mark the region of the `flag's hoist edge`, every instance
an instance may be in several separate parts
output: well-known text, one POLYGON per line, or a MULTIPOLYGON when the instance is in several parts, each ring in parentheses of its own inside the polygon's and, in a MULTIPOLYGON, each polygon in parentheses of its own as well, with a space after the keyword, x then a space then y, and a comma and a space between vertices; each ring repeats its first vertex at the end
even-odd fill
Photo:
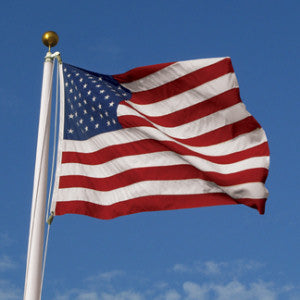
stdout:
MULTIPOLYGON (((55 185, 51 210, 57 215, 69 213, 82 214, 98 218, 105 219, 146 211, 163 210, 233 204, 243 204, 255 208, 263 215, 268 192, 264 185, 268 173, 269 161, 269 150, 266 136, 264 131, 257 122, 246 110, 240 99, 238 84, 229 58, 218 58, 187 61, 136 68, 123 74, 113 76, 121 85, 132 93, 132 97, 118 104, 118 119, 123 129, 100 134, 85 141, 63 140, 65 90, 61 87, 60 122, 60 132, 55 185)), ((63 69, 60 65, 60 85, 64 87, 63 69)))

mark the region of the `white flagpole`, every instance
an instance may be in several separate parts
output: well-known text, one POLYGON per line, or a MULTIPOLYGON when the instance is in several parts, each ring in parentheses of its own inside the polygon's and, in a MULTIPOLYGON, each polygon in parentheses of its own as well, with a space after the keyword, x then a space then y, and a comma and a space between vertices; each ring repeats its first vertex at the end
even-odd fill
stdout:
POLYGON ((36 153, 36 157, 33 190, 30 225, 28 245, 27 260, 24 294, 24 300, 40 300, 41 294, 42 268, 44 241, 45 219, 45 213, 47 193, 47 181, 48 165, 49 143, 50 127, 51 105, 53 69, 53 56, 50 51, 50 47, 56 44, 58 40, 58 37, 55 43, 48 43, 49 51, 46 56, 44 63, 42 87, 41 98, 39 124, 36 153))

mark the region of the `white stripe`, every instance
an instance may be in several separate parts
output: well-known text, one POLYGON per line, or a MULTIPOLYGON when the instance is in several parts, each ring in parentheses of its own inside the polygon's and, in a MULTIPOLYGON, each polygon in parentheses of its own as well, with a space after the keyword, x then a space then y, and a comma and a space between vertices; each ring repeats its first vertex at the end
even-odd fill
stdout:
POLYGON ((234 199, 246 198, 255 199, 267 198, 268 196, 268 191, 262 182, 252 182, 250 183, 240 184, 232 186, 225 187, 221 187, 224 191, 234 199))
POLYGON ((160 131, 171 137, 180 139, 184 139, 193 138, 212 131, 218 129, 222 127, 239 121, 244 119, 251 114, 245 109, 245 105, 241 102, 232 106, 209 115, 194 121, 178 126, 170 128, 161 126, 154 123, 149 120, 133 109, 129 107, 124 105, 120 105, 118 109, 118 116, 124 116, 131 115, 141 117, 149 122, 153 125, 160 131))
POLYGON ((56 201, 59 202, 76 201, 86 201, 92 203, 108 206, 116 203, 139 197, 155 195, 188 195, 214 193, 223 193, 225 189, 228 194, 232 193, 235 198, 249 198, 256 199, 265 198, 268 192, 262 183, 248 183, 224 188, 216 186, 214 183, 199 179, 188 179, 186 180, 158 181, 145 181, 136 183, 129 186, 105 192, 92 190, 83 188, 73 188, 59 189, 56 201))
POLYGON ((224 59, 225 58, 218 58, 200 59, 192 60, 177 62, 162 69, 156 72, 135 81, 129 83, 121 84, 125 87, 133 92, 138 92, 147 90, 155 88, 164 84, 170 82, 187 74, 197 70, 213 64, 224 59))
MULTIPOLYGON (((62 147, 65 151, 85 153, 91 153, 107 147, 132 142, 139 141, 145 139, 154 139, 158 141, 174 141, 172 138, 168 137, 154 128, 148 127, 139 127, 135 128, 130 128, 102 134, 96 136, 86 141, 62 140, 62 147)), ((257 146, 267 141, 265 133, 261 127, 251 132, 240 135, 231 140, 214 145, 201 147, 197 147, 187 146, 181 143, 177 142, 176 143, 200 154, 212 156, 221 156, 248 149, 252 147, 257 146)))
POLYGON ((142 105, 133 103, 129 100, 130 105, 139 111, 148 116, 163 116, 175 112, 204 101, 234 88, 239 88, 235 73, 229 73, 218 78, 201 85, 195 88, 182 93, 159 102, 148 104, 142 105))
POLYGON ((161 166, 187 165, 191 165, 204 172, 215 172, 223 174, 229 174, 255 168, 268 168, 269 157, 254 157, 230 164, 219 164, 210 162, 204 159, 193 156, 184 155, 183 157, 173 152, 155 152, 157 153, 152 153, 133 156, 120 157, 108 162, 98 165, 85 165, 77 163, 66 163, 61 165, 61 176, 68 175, 79 175, 96 178, 104 178, 112 176, 131 169, 138 168, 161 166))

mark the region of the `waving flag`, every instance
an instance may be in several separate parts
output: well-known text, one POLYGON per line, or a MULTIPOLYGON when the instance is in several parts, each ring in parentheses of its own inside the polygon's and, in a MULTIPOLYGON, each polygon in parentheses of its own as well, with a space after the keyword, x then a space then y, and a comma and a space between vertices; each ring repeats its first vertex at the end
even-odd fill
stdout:
POLYGON ((265 132, 246 109, 240 98, 238 84, 230 58, 213 58, 154 65, 133 69, 123 74, 110 76, 96 73, 66 64, 61 67, 61 81, 63 85, 61 100, 60 135, 55 187, 52 204, 52 210, 56 216, 68 213, 82 214, 103 219, 109 219, 123 215, 149 211, 233 204, 242 204, 255 208, 263 215, 268 193, 264 184, 267 176, 269 163, 269 150, 265 132))

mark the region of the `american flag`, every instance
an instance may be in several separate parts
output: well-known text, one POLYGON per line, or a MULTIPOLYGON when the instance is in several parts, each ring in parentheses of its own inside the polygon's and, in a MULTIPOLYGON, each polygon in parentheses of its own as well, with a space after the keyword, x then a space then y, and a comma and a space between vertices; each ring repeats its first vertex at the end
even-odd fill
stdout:
POLYGON ((269 163, 269 150, 265 132, 246 109, 240 98, 239 86, 229 57, 223 58, 201 59, 139 67, 118 75, 104 75, 82 69, 65 63, 61 65, 61 82, 64 87, 61 91, 60 133, 55 187, 51 209, 56 216, 68 213, 82 214, 103 219, 109 219, 138 212, 233 204, 242 204, 255 208, 263 215, 268 192, 264 184, 267 176, 269 163))

